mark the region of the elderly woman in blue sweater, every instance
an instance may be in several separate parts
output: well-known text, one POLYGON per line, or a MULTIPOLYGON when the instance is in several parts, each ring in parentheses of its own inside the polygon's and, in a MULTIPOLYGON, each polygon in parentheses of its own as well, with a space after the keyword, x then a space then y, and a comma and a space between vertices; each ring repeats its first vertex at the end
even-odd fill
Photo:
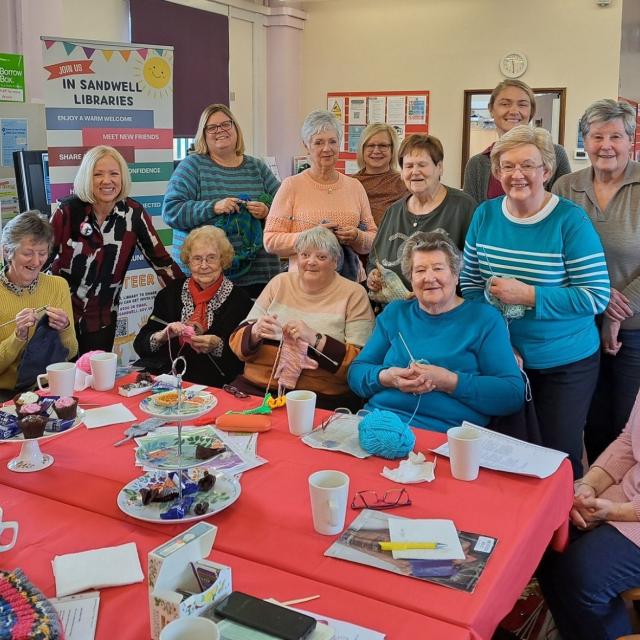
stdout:
POLYGON ((582 436, 587 413, 598 375, 599 357, 599 337, 593 316, 605 310, 609 301, 610 285, 602 244, 585 211, 571 202, 546 191, 544 185, 554 170, 555 152, 549 133, 545 129, 519 125, 507 133, 494 145, 491 156, 493 174, 500 180, 506 195, 482 203, 475 212, 466 238, 461 286, 464 298, 488 302, 500 309, 509 321, 513 348, 521 359, 530 382, 543 444, 568 453, 576 478, 582 475, 582 436))
POLYGON ((279 182, 264 162, 244 153, 244 142, 241 129, 231 111, 223 104, 212 104, 205 108, 201 115, 194 142, 195 152, 180 162, 170 179, 163 204, 163 219, 174 230, 172 251, 174 259, 186 274, 190 273, 188 266, 179 261, 183 242, 191 230, 209 224, 223 229, 234 249, 234 257, 231 267, 224 273, 230 280, 252 298, 256 298, 269 280, 280 272, 280 262, 277 256, 267 254, 263 245, 263 227, 272 199, 279 187, 279 182))
POLYGON ((378 318, 373 334, 349 369, 348 382, 354 392, 368 400, 366 408, 391 410, 413 426, 443 432, 465 420, 486 426, 492 416, 507 415, 519 410, 524 401, 524 384, 510 345, 507 329, 499 313, 485 305, 464 300, 455 293, 462 260, 459 250, 445 231, 440 229, 430 232, 418 232, 410 236, 403 249, 402 272, 411 285, 416 298, 390 303, 378 318))

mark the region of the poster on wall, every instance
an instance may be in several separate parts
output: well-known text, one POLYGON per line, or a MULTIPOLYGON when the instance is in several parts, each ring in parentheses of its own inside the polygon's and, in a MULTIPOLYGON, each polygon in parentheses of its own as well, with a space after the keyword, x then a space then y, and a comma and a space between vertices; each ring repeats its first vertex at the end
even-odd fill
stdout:
POLYGON ((8 53, 0 53, 0 102, 25 102, 25 97, 24 57, 22 54, 8 53))
POLYGON ((344 124, 345 110, 345 99, 340 97, 333 98, 329 98, 327 102, 327 110, 333 114, 342 124, 344 124))
MULTIPOLYGON (((73 181, 85 152, 92 147, 103 144, 115 147, 127 161, 132 179, 131 196, 144 205, 164 244, 171 245, 171 232, 161 218, 162 201, 173 166, 173 47, 62 39, 43 36, 43 64, 46 74, 44 90, 50 184, 53 206, 62 198, 72 193, 73 181)), ((135 254, 122 289, 115 348, 124 363, 136 357, 132 347, 133 340, 151 311, 153 298, 159 287, 156 276, 141 255, 135 254)))
POLYGON ((429 134, 429 106, 430 92, 425 90, 395 91, 375 91, 335 92, 327 94, 327 104, 330 110, 334 107, 334 114, 340 113, 344 126, 344 134, 340 153, 336 168, 340 171, 350 174, 357 172, 358 168, 356 161, 358 147, 366 126, 375 123, 386 123, 394 129, 400 141, 413 134, 429 134))
POLYGON ((1 118, 0 125, 1 136, 0 140, 1 152, 1 166, 6 167, 13 167, 13 152, 27 150, 28 132, 28 120, 25 118, 1 118))

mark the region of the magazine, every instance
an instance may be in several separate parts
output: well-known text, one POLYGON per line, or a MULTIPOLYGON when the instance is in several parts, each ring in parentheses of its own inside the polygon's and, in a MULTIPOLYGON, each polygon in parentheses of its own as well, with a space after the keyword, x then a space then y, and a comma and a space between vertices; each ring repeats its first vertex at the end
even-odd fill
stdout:
POLYGON ((380 511, 365 509, 361 513, 332 545, 325 551, 325 555, 375 567, 384 570, 468 592, 473 591, 497 543, 496 538, 473 533, 459 531, 458 535, 465 554, 465 559, 451 561, 394 559, 391 553, 382 551, 378 543, 390 539, 388 520, 396 517, 380 511))

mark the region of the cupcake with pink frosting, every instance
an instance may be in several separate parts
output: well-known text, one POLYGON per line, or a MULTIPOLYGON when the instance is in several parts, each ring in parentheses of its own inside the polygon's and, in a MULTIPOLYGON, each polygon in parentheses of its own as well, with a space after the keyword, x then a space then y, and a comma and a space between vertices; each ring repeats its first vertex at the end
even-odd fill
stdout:
POLYGON ((62 396, 55 401, 53 407, 59 419, 71 419, 76 417, 77 413, 78 399, 75 397, 68 397, 62 396))

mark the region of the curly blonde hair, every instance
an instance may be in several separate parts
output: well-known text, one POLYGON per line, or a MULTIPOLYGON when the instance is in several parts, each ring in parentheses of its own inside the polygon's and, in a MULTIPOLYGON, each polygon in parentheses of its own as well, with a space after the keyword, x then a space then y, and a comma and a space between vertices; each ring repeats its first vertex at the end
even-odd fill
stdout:
POLYGON ((180 259, 184 264, 188 264, 191 254, 193 244, 199 240, 204 241, 212 245, 218 251, 222 269, 225 270, 231 266, 234 255, 234 249, 223 230, 211 225, 206 225, 192 230, 185 239, 180 251, 180 259))

